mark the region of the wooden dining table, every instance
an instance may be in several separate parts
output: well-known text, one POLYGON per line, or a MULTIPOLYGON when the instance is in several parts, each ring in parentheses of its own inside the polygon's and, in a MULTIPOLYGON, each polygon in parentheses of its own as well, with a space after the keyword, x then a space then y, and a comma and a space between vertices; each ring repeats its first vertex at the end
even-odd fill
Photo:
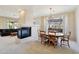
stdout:
POLYGON ((60 37, 64 37, 64 34, 62 33, 56 33, 56 37, 59 38, 60 37))
MULTIPOLYGON (((64 34, 62 33, 58 33, 58 31, 55 35, 55 36, 57 39, 57 46, 58 44, 59 38, 65 37, 64 36, 64 34)), ((46 36, 49 37, 51 36, 49 35, 53 36, 55 34, 51 33, 48 33, 50 34, 46 33, 46 36)), ((50 41, 50 39, 47 40, 50 41)))
MULTIPOLYGON (((57 38, 62 37, 65 35, 62 33, 56 33, 55 35, 57 38)), ((46 36, 53 35, 53 33, 46 33, 46 36)))

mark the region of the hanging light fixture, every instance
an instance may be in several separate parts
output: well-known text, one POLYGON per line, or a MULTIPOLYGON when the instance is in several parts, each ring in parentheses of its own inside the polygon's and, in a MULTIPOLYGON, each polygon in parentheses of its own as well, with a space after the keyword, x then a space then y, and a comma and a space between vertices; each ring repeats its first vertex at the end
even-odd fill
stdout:
POLYGON ((49 8, 50 10, 49 20, 50 19, 52 19, 53 18, 52 11, 54 12, 55 11, 51 9, 53 8, 49 8))
POLYGON ((51 23, 53 18, 52 9, 53 8, 49 8, 50 12, 49 16, 48 17, 49 21, 48 19, 48 23, 51 23))

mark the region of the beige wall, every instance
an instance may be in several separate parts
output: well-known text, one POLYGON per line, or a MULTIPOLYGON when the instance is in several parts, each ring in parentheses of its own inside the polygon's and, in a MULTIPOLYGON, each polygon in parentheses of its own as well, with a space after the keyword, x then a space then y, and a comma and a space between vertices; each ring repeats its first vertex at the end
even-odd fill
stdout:
POLYGON ((20 27, 24 25, 23 24, 25 23, 26 14, 26 11, 25 10, 21 10, 19 13, 19 18, 18 22, 20 27))
POLYGON ((44 30, 44 16, 41 16, 40 21, 41 21, 40 26, 40 30, 44 30))
MULTIPOLYGON (((9 28, 9 23, 8 25, 9 21, 15 21, 17 23, 16 26, 18 27, 18 22, 19 23, 17 20, 19 19, 8 17, 6 17, 0 16, 0 29, 4 29, 9 28)), ((13 28, 15 25, 15 24, 14 23, 13 28)))
POLYGON ((12 20, 12 18, 4 17, 0 16, 0 29, 4 29, 2 28, 6 29, 4 28, 9 28, 7 23, 10 21, 8 20, 12 20))
POLYGON ((3 24, 2 17, 0 17, 0 18, 0 27, 1 29, 3 24))
POLYGON ((79 6, 76 10, 76 36, 77 42, 79 45, 79 6))
POLYGON ((12 19, 17 20, 18 26, 19 27, 25 26, 29 26, 32 25, 33 21, 31 14, 31 13, 26 10, 21 10, 23 11, 20 11, 18 15, 19 15, 19 18, 17 19, 9 17, 6 17, 0 16, 0 28, 8 28, 8 26, 6 25, 9 20, 14 20, 12 19))
POLYGON ((71 31, 71 32, 72 36, 71 34, 71 39, 76 41, 76 28, 75 19, 76 21, 75 15, 75 11, 67 13, 68 19, 69 31, 71 31))
POLYGON ((32 13, 28 10, 24 10, 26 9, 22 10, 19 14, 19 18, 18 22, 21 27, 26 26, 32 26, 33 24, 33 17, 32 13))

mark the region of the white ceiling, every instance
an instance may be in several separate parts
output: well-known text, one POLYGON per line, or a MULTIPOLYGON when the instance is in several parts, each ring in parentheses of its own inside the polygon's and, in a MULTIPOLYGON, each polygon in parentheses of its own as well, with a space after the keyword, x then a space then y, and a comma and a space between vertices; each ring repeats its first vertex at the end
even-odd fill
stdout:
POLYGON ((73 10, 77 7, 79 6, 76 5, 0 5, 0 16, 4 16, 9 17, 7 16, 12 17, 18 18, 19 17, 18 12, 19 9, 24 9, 28 11, 34 16, 48 15, 50 12, 49 8, 55 9, 53 10, 55 11, 51 13, 54 13, 52 14, 65 12, 73 10))

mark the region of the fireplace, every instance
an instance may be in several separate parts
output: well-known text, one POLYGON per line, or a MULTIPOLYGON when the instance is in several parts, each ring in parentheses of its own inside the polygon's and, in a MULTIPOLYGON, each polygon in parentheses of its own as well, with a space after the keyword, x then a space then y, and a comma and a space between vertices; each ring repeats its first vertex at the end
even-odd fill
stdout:
POLYGON ((21 39, 28 37, 32 36, 31 35, 31 27, 22 27, 21 29, 20 27, 17 33, 17 37, 21 39))

